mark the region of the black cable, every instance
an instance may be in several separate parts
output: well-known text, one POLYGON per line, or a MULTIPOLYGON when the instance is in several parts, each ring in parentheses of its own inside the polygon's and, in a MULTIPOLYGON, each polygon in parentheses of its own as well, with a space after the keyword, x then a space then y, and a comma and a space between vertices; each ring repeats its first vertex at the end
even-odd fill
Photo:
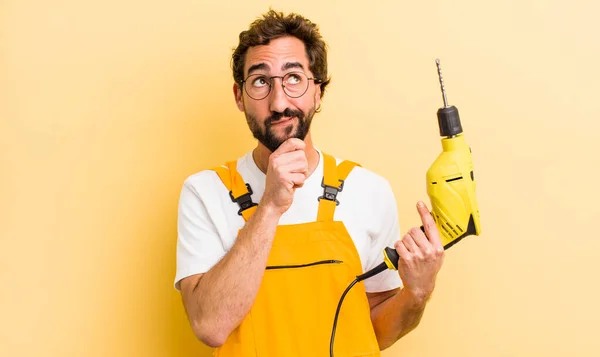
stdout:
POLYGON ((334 357, 333 351, 334 341, 337 323, 338 318, 342 303, 345 297, 345 296, 354 285, 359 282, 375 275, 387 269, 388 268, 385 262, 384 262, 379 265, 371 270, 361 275, 357 276, 355 280, 348 286, 342 295, 339 302, 334 319, 330 344, 330 357, 334 357))
POLYGON ((333 350, 336 327, 339 314, 343 300, 345 296, 348 292, 355 284, 359 282, 358 278, 357 278, 348 286, 342 295, 338 304, 338 305, 334 320, 332 332, 330 344, 330 357, 333 357, 333 350))

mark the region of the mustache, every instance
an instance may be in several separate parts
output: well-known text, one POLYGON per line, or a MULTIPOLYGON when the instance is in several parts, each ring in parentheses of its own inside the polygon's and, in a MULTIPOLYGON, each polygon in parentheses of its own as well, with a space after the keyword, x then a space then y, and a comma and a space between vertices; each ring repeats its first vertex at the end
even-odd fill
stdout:
POLYGON ((272 123, 272 122, 280 120, 283 117, 297 117, 301 121, 304 117, 304 113, 298 110, 293 110, 289 108, 287 108, 282 112, 275 112, 265 120, 265 124, 269 127, 272 123))

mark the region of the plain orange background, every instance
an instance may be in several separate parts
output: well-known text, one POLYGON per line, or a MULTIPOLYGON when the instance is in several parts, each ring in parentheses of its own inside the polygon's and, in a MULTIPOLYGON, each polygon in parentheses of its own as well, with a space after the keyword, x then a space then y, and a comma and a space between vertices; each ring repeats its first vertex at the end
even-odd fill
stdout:
POLYGON ((178 294, 174 289, 177 197, 187 175, 242 155, 255 145, 242 115, 234 105, 229 57, 240 32, 269 7, 301 13, 318 23, 329 46, 331 84, 313 124, 313 137, 318 148, 355 161, 389 179, 396 194, 402 231, 420 223, 414 204, 425 198, 425 171, 441 150, 436 115, 442 101, 434 60, 440 57, 450 103, 459 108, 467 141, 472 148, 483 235, 469 238, 449 250, 434 295, 419 327, 382 356, 600 356, 598 266, 599 138, 598 101, 600 97, 598 1, 374 1, 350 3, 346 1, 52 1, 3 0, 0 4, 0 284, 0 356, 146 356, 208 356, 210 351, 192 335, 178 294))

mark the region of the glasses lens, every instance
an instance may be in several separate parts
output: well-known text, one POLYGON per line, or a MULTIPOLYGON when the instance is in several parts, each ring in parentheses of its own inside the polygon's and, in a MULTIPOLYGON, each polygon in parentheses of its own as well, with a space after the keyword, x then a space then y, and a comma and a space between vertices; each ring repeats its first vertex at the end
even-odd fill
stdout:
POLYGON ((246 80, 245 84, 246 91, 249 96, 254 99, 263 99, 269 94, 270 90, 270 82, 269 78, 263 75, 250 75, 246 80))
POLYGON ((285 75, 283 79, 283 83, 284 89, 287 95, 294 98, 298 98, 304 94, 308 88, 308 80, 306 75, 300 72, 292 72, 285 75))

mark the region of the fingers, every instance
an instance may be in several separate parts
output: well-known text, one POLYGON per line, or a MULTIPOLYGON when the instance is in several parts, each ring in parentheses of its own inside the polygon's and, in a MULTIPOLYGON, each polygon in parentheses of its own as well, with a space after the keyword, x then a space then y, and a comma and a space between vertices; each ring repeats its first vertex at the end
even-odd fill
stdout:
MULTIPOLYGON (((417 209, 419 213, 425 232, 424 238, 426 239, 437 249, 442 246, 438 231, 437 226, 430 212, 425 204, 421 200, 417 204, 417 209)), ((424 233, 417 229, 421 235, 424 233)))
POLYGON ((293 201, 294 193, 295 189, 302 187, 306 179, 308 172, 308 163, 305 150, 305 142, 296 138, 290 138, 283 143, 269 156, 269 160, 267 168, 265 191, 261 200, 264 205, 270 205, 275 208, 277 213, 282 214, 290 207, 293 201))
POLYGON ((286 173, 301 173, 308 174, 308 163, 306 159, 297 159, 292 161, 291 161, 278 165, 277 166, 277 162, 274 167, 280 172, 285 174, 286 173))
POLYGON ((269 159, 270 161, 269 166, 277 170, 287 170, 293 172, 302 172, 302 170, 308 170, 308 161, 305 150, 295 150, 282 153, 278 155, 272 154, 269 159))
POLYGON ((432 257, 443 255, 444 250, 436 223, 431 214, 424 203, 420 201, 416 206, 422 221, 424 231, 417 227, 412 227, 406 234, 401 241, 407 251, 416 257, 423 259, 429 259, 432 257))
POLYGON ((409 235, 417 246, 418 246, 419 250, 423 252, 424 254, 428 254, 429 252, 432 248, 432 244, 425 235, 419 228, 415 227, 414 227, 409 230, 407 235, 409 235))
POLYGON ((403 243, 403 239, 399 240, 394 243, 394 247, 396 250, 400 258, 404 258, 408 257, 411 253, 409 251, 406 247, 404 241, 403 243))
POLYGON ((294 151, 299 150, 304 150, 306 145, 304 141, 297 138, 292 138, 288 139, 279 146, 275 152, 273 152, 274 156, 278 156, 285 153, 294 151))
POLYGON ((302 173, 293 173, 295 174, 290 174, 289 179, 289 180, 292 185, 291 189, 292 188, 298 188, 303 186, 306 179, 306 175, 302 173))
POLYGON ((408 252, 415 254, 419 252, 420 251, 419 247, 416 243, 411 235, 412 234, 406 234, 402 239, 401 241, 404 246, 408 252))
POLYGON ((300 172, 303 170, 308 170, 308 160, 305 152, 301 150, 292 152, 285 154, 285 160, 290 167, 293 172, 297 170, 300 172))

